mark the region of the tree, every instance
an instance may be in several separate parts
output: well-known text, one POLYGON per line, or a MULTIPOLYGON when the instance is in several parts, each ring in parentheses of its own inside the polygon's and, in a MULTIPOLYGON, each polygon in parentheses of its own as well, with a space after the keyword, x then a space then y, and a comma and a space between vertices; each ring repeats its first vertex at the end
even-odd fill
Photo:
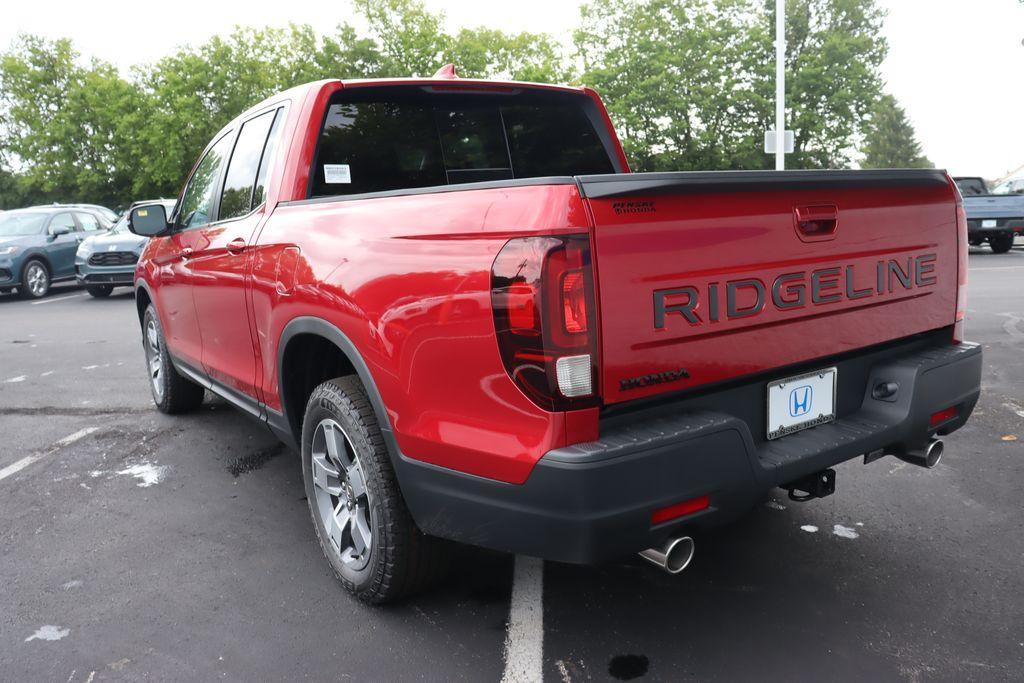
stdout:
POLYGON ((931 168, 935 165, 923 154, 912 125, 907 118, 905 111, 898 103, 894 96, 885 93, 878 101, 872 111, 865 136, 865 143, 863 149, 864 159, 860 166, 864 168, 880 169, 889 168, 931 168))
POLYGON ((0 59, 0 108, 3 112, 0 139, 5 155, 3 162, 14 168, 22 166, 16 182, 22 197, 36 201, 60 198, 65 201, 88 201, 116 205, 130 192, 133 163, 126 155, 123 141, 133 132, 124 126, 126 116, 140 105, 138 92, 131 84, 120 78, 112 66, 95 60, 83 67, 78 63, 79 57, 67 39, 48 41, 34 36, 22 36, 13 49, 0 59))
POLYGON ((139 198, 174 196, 205 145, 230 120, 269 95, 317 79, 430 75, 446 62, 455 62, 464 76, 501 77, 543 81, 568 80, 558 44, 545 34, 512 34, 485 28, 464 29, 452 34, 445 30, 443 14, 431 13, 417 0, 356 0, 369 28, 363 34, 347 23, 322 36, 307 24, 278 28, 241 28, 198 45, 184 47, 151 65, 135 67, 125 79, 112 65, 94 60, 85 65, 68 39, 53 41, 24 35, 0 59, 0 167, 10 170, 0 177, 0 200, 6 207, 28 201, 86 201, 118 206, 139 198))
POLYGON ((754 141, 760 103, 756 86, 757 34, 752 4, 744 0, 725 0, 712 6, 703 0, 596 0, 581 7, 582 24, 573 37, 584 68, 582 81, 602 92, 635 170, 725 169, 751 166, 750 149, 757 149, 754 141))
POLYGON ((444 13, 430 13, 418 0, 356 0, 357 10, 367 19, 371 40, 379 46, 383 69, 387 75, 429 77, 447 62, 455 64, 461 77, 500 78, 549 82, 563 82, 571 78, 558 44, 548 34, 524 33, 512 34, 484 27, 465 28, 452 35, 446 31, 444 13))
MULTIPOLYGON (((582 22, 574 37, 577 50, 584 65, 583 82, 593 85, 604 95, 632 162, 640 170, 770 168, 773 160, 761 150, 764 131, 774 127, 774 1, 768 0, 594 0, 581 8, 582 22)), ((883 15, 872 0, 791 0, 787 5, 787 126, 796 133, 796 150, 787 160, 791 167, 836 167, 848 165, 864 120, 880 90, 878 70, 887 48, 879 32, 883 15)))

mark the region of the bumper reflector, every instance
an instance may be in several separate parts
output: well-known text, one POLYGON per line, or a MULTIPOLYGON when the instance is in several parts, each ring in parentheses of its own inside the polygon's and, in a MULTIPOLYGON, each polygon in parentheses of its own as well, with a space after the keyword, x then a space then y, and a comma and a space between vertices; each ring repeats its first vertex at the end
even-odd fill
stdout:
POLYGON ((591 368, 591 358, 589 354, 573 356, 559 357, 556 362, 556 372, 559 389, 564 396, 568 398, 591 395, 593 391, 591 380, 592 375, 591 368))
POLYGON ((653 512, 651 518, 652 526, 665 522, 706 509, 710 506, 709 496, 705 495, 700 497, 659 509, 653 512))
POLYGON ((933 413, 930 418, 930 426, 935 427, 957 416, 958 412, 958 408, 955 406, 933 413))

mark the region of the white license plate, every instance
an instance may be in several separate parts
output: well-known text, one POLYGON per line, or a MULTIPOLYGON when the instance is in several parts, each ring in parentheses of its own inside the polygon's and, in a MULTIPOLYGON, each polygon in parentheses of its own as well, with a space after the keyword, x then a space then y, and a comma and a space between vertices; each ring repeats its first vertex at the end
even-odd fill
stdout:
POLYGON ((837 374, 837 369, 833 367, 770 383, 767 388, 767 437, 770 441, 798 431, 835 420, 835 401, 837 374))
POLYGON ((997 228, 997 220, 982 220, 982 228, 997 228))

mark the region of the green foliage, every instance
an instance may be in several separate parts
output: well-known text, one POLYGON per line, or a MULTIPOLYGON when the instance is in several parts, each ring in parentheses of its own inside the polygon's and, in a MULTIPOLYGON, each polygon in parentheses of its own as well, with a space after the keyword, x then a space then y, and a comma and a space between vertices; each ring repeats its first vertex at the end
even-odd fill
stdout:
MULTIPOLYGON (((134 199, 174 195, 210 138, 233 117, 271 94, 305 82, 325 78, 429 76, 447 62, 455 63, 461 76, 552 82, 582 82, 597 88, 604 97, 636 170, 770 168, 773 159, 761 150, 764 131, 774 125, 774 0, 592 0, 583 6, 573 46, 579 59, 566 58, 563 47, 546 34, 514 33, 483 27, 447 31, 444 14, 429 11, 419 0, 353 0, 366 29, 343 24, 322 35, 306 24, 275 28, 239 28, 121 75, 110 63, 82 60, 69 41, 22 35, 0 59, 0 208, 53 200, 98 202, 121 207, 134 199)), ((882 13, 872 0, 790 0, 788 4, 788 123, 796 131, 797 150, 788 160, 792 167, 847 166, 870 118, 875 131, 886 121, 884 113, 868 114, 880 96, 878 69, 887 48, 879 33, 882 13)), ((882 133, 873 132, 869 147, 882 133)))
MULTIPOLYGON (((636 170, 769 168, 773 158, 762 152, 763 133, 774 126, 774 0, 593 0, 582 8, 582 23, 574 38, 584 66, 583 80, 603 93, 636 170)), ((865 118, 880 91, 878 70, 887 48, 879 32, 883 15, 872 0, 791 0, 787 4, 787 127, 795 131, 796 149, 786 160, 790 168, 847 167, 865 118)))
POLYGON ((906 116, 905 112, 892 95, 885 94, 879 99, 872 111, 867 128, 865 144, 863 148, 864 158, 861 167, 878 169, 893 168, 931 168, 935 165, 923 154, 912 127, 906 116))

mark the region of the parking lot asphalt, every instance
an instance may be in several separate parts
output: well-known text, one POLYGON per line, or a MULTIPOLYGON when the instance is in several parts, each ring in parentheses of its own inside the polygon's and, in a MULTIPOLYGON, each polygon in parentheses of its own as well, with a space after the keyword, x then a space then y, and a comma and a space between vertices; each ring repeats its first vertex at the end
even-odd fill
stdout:
POLYGON ((839 467, 835 496, 804 504, 788 501, 782 491, 742 521, 697 541, 697 558, 686 572, 671 577, 632 557, 599 568, 546 563, 525 591, 514 557, 461 548, 449 579, 430 593, 384 609, 363 606, 341 590, 320 552, 308 516, 298 460, 258 424, 210 396, 199 413, 167 417, 152 410, 133 299, 126 289, 100 301, 71 286, 57 287, 39 303, 0 297, 0 679, 61 681, 222 679, 497 680, 520 665, 518 647, 531 647, 546 680, 1020 680, 1024 673, 1024 248, 1002 255, 971 249, 968 337, 985 345, 984 393, 971 422, 949 438, 940 467, 928 472, 888 457, 866 466, 854 460, 839 467), (534 628, 536 637, 507 648, 511 604, 513 628, 534 628))

